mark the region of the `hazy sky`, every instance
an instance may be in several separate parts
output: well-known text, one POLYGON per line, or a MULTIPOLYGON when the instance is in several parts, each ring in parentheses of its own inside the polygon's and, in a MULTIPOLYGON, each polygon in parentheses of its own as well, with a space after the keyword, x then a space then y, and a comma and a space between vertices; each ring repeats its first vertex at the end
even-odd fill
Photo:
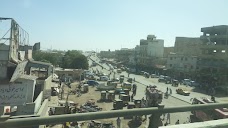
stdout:
POLYGON ((215 25, 228 25, 228 0, 155 0, 77 0, 0 0, 0 17, 10 17, 15 19, 30 35, 30 45, 41 41, 41 48, 45 49, 49 48, 65 50, 77 49, 82 50, 102 50, 126 48, 132 48, 139 44, 139 39, 145 39, 148 34, 154 34, 160 39, 164 39, 165 46, 174 46, 175 36, 194 37, 198 37, 201 35, 200 28, 215 25))

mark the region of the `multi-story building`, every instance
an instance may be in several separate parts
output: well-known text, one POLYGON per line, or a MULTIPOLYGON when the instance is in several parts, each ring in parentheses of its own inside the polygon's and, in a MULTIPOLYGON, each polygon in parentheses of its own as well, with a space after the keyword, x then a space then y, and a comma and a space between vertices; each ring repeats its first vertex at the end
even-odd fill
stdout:
POLYGON ((120 62, 121 62, 126 65, 128 64, 129 60, 129 55, 130 57, 133 53, 134 55, 134 49, 123 48, 119 50, 115 50, 115 59, 120 62))
POLYGON ((107 51, 100 51, 100 52, 99 56, 103 58, 114 58, 115 56, 115 51, 111 51, 109 50, 107 51))
POLYGON ((221 26, 217 26, 207 27, 201 28, 201 32, 203 32, 203 35, 199 37, 202 40, 203 44, 200 48, 201 49, 201 53, 199 56, 199 60, 197 64, 199 66, 200 70, 201 77, 205 79, 214 81, 219 85, 227 85, 228 83, 228 57, 228 26, 226 25, 219 25, 221 26))
MULTIPOLYGON (((0 43, 0 103, 0 114, 2 115, 6 114, 7 115, 15 116, 23 118, 27 118, 36 116, 46 116, 48 107, 48 99, 51 95, 51 86, 52 78, 51 74, 53 70, 53 66, 50 64, 38 62, 32 60, 32 52, 28 52, 32 50, 32 47, 28 46, 19 46, 23 44, 21 41, 20 36, 19 26, 14 19, 10 18, 0 18, 0 20, 7 20, 11 23, 10 36, 5 43, 0 43), (33 75, 33 70, 38 70, 38 74, 43 74, 41 75, 33 75)), ((34 128, 41 128, 45 126, 35 126, 34 128)))
POLYGON ((227 53, 228 49, 228 26, 226 25, 219 25, 221 26, 217 26, 201 28, 201 32, 203 32, 203 35, 198 38, 192 38, 178 37, 176 38, 174 50, 175 54, 172 54, 168 55, 167 65, 166 65, 168 69, 174 70, 179 74, 183 73, 186 74, 181 76, 186 76, 197 77, 197 79, 201 82, 207 83, 215 85, 226 85, 228 84, 227 79, 228 81, 228 68, 227 64, 228 62, 228 57, 227 53), (182 59, 183 57, 183 60, 176 60, 177 62, 172 61, 174 60, 172 59, 178 56, 182 59), (181 63, 186 59, 185 58, 187 59, 186 64, 181 63), (190 61, 192 62, 187 62, 190 61))
POLYGON ((163 58, 167 58, 170 53, 174 53, 174 47, 164 47, 164 51, 163 58))
POLYGON ((140 50, 139 55, 140 55, 137 60, 138 60, 138 64, 137 64, 138 66, 136 67, 140 67, 144 69, 150 69, 154 67, 155 66, 154 64, 154 60, 158 59, 159 58, 163 58, 164 50, 164 40, 158 39, 153 35, 148 35, 146 41, 145 39, 141 39, 140 42, 140 50))
POLYGON ((197 38, 183 37, 176 37, 175 41, 174 52, 178 54, 191 55, 199 55, 201 52, 200 46, 204 43, 199 39, 201 38, 197 38))
POLYGON ((176 78, 181 79, 191 77, 192 79, 194 72, 196 72, 199 68, 197 67, 197 63, 198 59, 197 56, 185 55, 184 54, 170 53, 168 56, 166 66, 167 70, 168 68, 170 73, 169 75, 176 78))

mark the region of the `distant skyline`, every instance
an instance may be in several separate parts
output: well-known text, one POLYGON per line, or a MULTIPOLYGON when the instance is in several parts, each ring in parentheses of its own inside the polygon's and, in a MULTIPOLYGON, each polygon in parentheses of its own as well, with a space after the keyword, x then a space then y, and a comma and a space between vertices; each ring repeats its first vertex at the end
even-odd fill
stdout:
POLYGON ((199 31, 202 27, 206 27, 220 25, 228 25, 227 9, 228 1, 226 0, 191 0, 187 1, 179 0, 160 0, 156 1, 150 0, 93 0, 89 1, 81 0, 69 0, 65 1, 59 0, 1 0, 0 9, 0 17, 8 17, 13 18, 18 22, 20 26, 28 32, 30 36, 30 46, 37 42, 41 42, 41 48, 44 49, 71 50, 75 49, 88 51, 89 50, 114 50, 124 48, 133 48, 139 44, 140 39, 146 39, 147 35, 153 34, 159 39, 164 39, 165 46, 174 46, 175 37, 198 37, 203 34, 199 31))

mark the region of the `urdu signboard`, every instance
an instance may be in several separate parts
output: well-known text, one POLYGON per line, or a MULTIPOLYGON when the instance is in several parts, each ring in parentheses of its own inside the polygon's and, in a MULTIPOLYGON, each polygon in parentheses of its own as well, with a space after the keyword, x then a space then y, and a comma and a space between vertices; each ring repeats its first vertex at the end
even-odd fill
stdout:
POLYGON ((29 92, 28 87, 28 85, 24 83, 25 84, 17 84, 5 85, 1 85, 0 88, 0 106, 8 106, 17 105, 21 105, 25 104, 29 97, 28 93, 32 93, 31 89, 29 92))

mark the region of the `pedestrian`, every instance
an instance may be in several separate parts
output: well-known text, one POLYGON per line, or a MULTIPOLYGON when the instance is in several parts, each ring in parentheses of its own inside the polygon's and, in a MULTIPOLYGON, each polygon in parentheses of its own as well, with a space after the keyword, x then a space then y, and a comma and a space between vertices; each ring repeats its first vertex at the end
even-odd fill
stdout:
POLYGON ((121 121, 119 117, 117 119, 117 128, 121 128, 121 121))
POLYGON ((168 86, 166 91, 167 93, 169 89, 168 86))
POLYGON ((172 89, 170 87, 170 96, 172 93, 172 89))
POLYGON ((51 107, 48 112, 49 116, 53 115, 54 113, 51 107))
POLYGON ((134 94, 132 94, 131 97, 131 101, 132 103, 134 99, 132 98, 134 98, 134 94))
POLYGON ((135 78, 133 80, 135 83, 135 78))
POLYGON ((178 119, 175 124, 179 124, 179 119, 178 119))
POLYGON ((136 93, 136 88, 134 88, 133 90, 133 94, 135 97, 136 93))
POLYGON ((163 115, 162 120, 166 120, 165 119, 166 114, 165 113, 161 114, 163 115))
POLYGON ((170 122, 170 113, 167 113, 167 121, 166 122, 170 124, 171 120, 170 122))

